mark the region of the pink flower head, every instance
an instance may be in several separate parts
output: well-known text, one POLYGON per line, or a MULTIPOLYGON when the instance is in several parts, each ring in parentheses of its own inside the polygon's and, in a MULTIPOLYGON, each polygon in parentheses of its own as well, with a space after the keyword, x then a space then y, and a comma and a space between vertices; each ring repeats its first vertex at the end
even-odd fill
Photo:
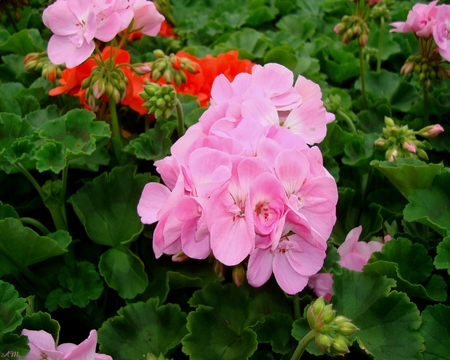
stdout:
POLYGON ((54 34, 50 39, 48 45, 48 55, 50 60, 55 64, 60 64, 65 63, 68 68, 74 67, 85 61, 94 51, 95 45, 93 41, 97 28, 96 15, 90 0, 59 0, 54 3, 45 9, 43 13, 43 22, 54 34))
POLYGON ((442 57, 448 61, 450 61, 450 5, 442 5, 438 7, 436 18, 436 24, 433 30, 433 36, 440 53, 442 57))
POLYGON ((56 345, 52 335, 43 330, 36 331, 24 329, 22 331, 22 335, 28 336, 30 351, 26 356, 20 357, 20 360, 34 360, 41 359, 64 360, 80 360, 84 359, 101 360, 112 360, 112 357, 108 355, 98 354, 95 353, 97 342, 97 333, 95 330, 91 330, 88 338, 78 345, 70 343, 62 344, 56 347, 56 345))
POLYGON ((133 17, 133 11, 129 7, 129 0, 93 0, 94 6, 94 10, 96 14, 97 24, 97 29, 94 37, 104 42, 110 41, 120 32, 127 28, 133 17))
MULTIPOLYGON (((362 231, 362 226, 358 226, 350 231, 347 235, 344 242, 338 247, 338 253, 342 256, 338 263, 343 267, 356 271, 361 272, 363 268, 367 263, 373 253, 381 251, 385 242, 390 240, 391 236, 384 236, 384 242, 374 241, 365 242, 363 241, 358 241, 362 231)), ((332 274, 322 273, 312 276, 307 284, 313 289, 317 296, 325 296, 328 300, 333 296, 332 283, 332 274)))
POLYGON ((436 20, 437 9, 436 5, 439 0, 435 0, 428 4, 418 4, 414 5, 412 9, 408 14, 406 22, 394 22, 390 24, 395 28, 390 30, 393 32, 401 32, 405 33, 411 31, 413 31, 418 37, 427 38, 432 37, 433 30, 436 20))
POLYGON ((152 1, 142 0, 133 0, 127 2, 131 2, 131 9, 134 14, 132 25, 132 29, 128 32, 140 31, 140 32, 149 36, 156 36, 161 29, 161 25, 164 20, 164 16, 159 13, 156 7, 152 1))

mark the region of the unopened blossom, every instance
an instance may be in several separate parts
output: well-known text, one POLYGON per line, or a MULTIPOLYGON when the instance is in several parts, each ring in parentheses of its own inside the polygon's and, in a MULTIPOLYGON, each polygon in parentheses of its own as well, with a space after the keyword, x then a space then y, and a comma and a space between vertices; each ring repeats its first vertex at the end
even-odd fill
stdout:
POLYGON ((95 330, 91 330, 88 338, 78 345, 70 343, 66 343, 56 346, 55 342, 52 335, 43 330, 36 331, 24 329, 21 334, 28 337, 30 350, 28 354, 19 358, 21 360, 53 359, 58 360, 79 360, 83 359, 102 360, 112 360, 111 356, 96 353, 97 337, 97 333, 95 330))
POLYGON ((437 136, 444 131, 444 129, 441 125, 437 124, 433 125, 431 125, 421 129, 418 133, 421 136, 427 138, 432 138, 437 136))

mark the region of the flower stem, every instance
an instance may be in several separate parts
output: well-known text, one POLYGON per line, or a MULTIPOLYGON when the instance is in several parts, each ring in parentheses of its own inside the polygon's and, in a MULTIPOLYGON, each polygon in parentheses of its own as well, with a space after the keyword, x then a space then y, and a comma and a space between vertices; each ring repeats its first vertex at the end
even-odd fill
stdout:
POLYGON ((111 119, 112 128, 113 132, 113 137, 119 140, 121 139, 118 118, 116 108, 116 104, 112 98, 113 97, 109 97, 108 100, 109 107, 111 119))
POLYGON ((353 133, 357 134, 357 131, 355 126, 353 122, 349 116, 342 111, 343 110, 338 109, 337 112, 337 114, 341 116, 350 128, 353 133))
POLYGON ((380 19, 379 38, 378 46, 377 63, 377 67, 376 71, 379 72, 380 72, 381 68, 381 60, 382 62, 381 56, 383 45, 384 31, 384 27, 385 21, 384 17, 381 17, 380 19))
POLYGON ((22 223, 23 224, 28 224, 33 226, 39 230, 44 236, 48 235, 50 232, 41 222, 33 218, 25 217, 23 217, 19 219, 22 223))
POLYGON ((423 103, 424 121, 424 126, 428 126, 429 124, 429 92, 424 82, 423 84, 423 103))
POLYGON ((180 138, 184 135, 185 131, 184 124, 184 116, 181 103, 177 96, 176 102, 177 122, 177 127, 178 137, 180 138))
POLYGON ((303 338, 299 343, 292 357, 291 356, 291 360, 299 360, 306 348, 309 342, 314 339, 315 335, 315 330, 310 330, 303 338))
POLYGON ((358 46, 359 51, 360 67, 361 87, 362 103, 362 107, 363 109, 367 109, 367 104, 365 86, 365 78, 364 63, 363 50, 363 46, 359 45, 358 46))

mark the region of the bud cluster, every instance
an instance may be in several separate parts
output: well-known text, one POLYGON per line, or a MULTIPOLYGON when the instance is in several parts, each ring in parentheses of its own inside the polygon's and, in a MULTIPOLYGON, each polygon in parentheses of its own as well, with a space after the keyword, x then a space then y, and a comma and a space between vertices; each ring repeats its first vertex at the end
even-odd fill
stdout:
POLYGON ((198 71, 196 63, 186 58, 179 57, 174 54, 170 54, 169 56, 165 55, 163 51, 158 49, 153 52, 156 57, 156 59, 151 66, 152 70, 151 75, 154 80, 157 81, 163 76, 165 82, 170 84, 173 80, 177 87, 188 80, 184 71, 185 70, 191 73, 197 73, 198 71))
POLYGON ((326 304, 326 303, 323 297, 319 297, 307 310, 307 318, 310 328, 315 331, 315 341, 320 349, 330 356, 343 355, 349 352, 348 347, 352 344, 347 338, 360 330, 345 316, 336 316, 336 311, 332 309, 332 304, 326 304))
POLYGON ((155 117, 158 118, 162 116, 166 119, 170 117, 175 106, 177 101, 176 92, 172 85, 161 85, 154 83, 150 83, 144 86, 144 91, 139 94, 145 101, 142 107, 148 108, 150 113, 154 113, 155 117))
POLYGON ((403 74, 407 74, 413 72, 419 74, 419 81, 423 83, 427 90, 431 85, 432 81, 436 79, 442 80, 450 76, 445 68, 441 64, 442 57, 437 52, 433 52, 430 56, 424 56, 420 53, 413 55, 409 56, 402 67, 400 71, 403 74))
POLYGON ((367 42, 369 33, 370 31, 368 26, 364 19, 357 15, 345 15, 340 22, 334 28, 334 32, 339 35, 342 35, 342 43, 347 44, 352 40, 356 38, 361 46, 365 46, 367 42))
POLYGON ((31 53, 26 56, 24 60, 24 65, 25 71, 29 72, 36 71, 41 71, 41 76, 53 82, 57 79, 61 77, 62 69, 61 65, 56 65, 51 62, 48 57, 46 52, 42 52, 40 53, 31 53))
POLYGON ((99 100, 103 95, 113 99, 116 104, 120 102, 125 97, 127 84, 128 80, 123 72, 118 66, 111 69, 104 67, 94 67, 89 77, 84 80, 81 85, 81 89, 86 89, 86 99, 89 105, 94 109, 98 106, 99 100))
POLYGON ((391 18, 391 14, 388 8, 388 4, 384 3, 377 3, 372 9, 370 15, 378 24, 379 22, 382 17, 385 21, 389 21, 391 18))
POLYGON ((385 117, 385 128, 383 128, 383 136, 379 138, 375 141, 375 146, 381 150, 386 150, 385 156, 388 161, 393 162, 398 157, 404 157, 421 158, 427 160, 429 159, 425 150, 426 146, 425 143, 417 139, 416 134, 426 138, 434 137, 445 130, 439 125, 433 125, 425 127, 418 131, 410 130, 407 125, 402 126, 396 125, 391 118, 385 117))

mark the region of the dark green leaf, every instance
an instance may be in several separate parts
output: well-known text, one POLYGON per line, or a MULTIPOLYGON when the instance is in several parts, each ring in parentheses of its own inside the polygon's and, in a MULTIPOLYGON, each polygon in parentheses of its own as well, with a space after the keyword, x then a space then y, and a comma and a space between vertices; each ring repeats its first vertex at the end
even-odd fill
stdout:
POLYGON ((21 31, 12 35, 4 42, 0 42, 0 50, 7 52, 10 52, 22 55, 27 55, 33 52, 40 52, 45 50, 45 46, 38 30, 36 29, 25 29, 21 31))
POLYGON ((104 323, 98 332, 98 341, 100 345, 100 351, 111 355, 116 360, 145 359, 148 354, 164 354, 178 345, 183 337, 186 333, 186 314, 181 311, 178 305, 169 304, 158 307, 158 299, 150 299, 145 303, 141 302, 129 304, 118 311, 119 316, 111 318, 104 323))
POLYGON ((437 247, 437 254, 434 260, 434 266, 438 269, 447 269, 447 270, 450 275, 450 237, 446 237, 441 241, 437 247))
POLYGON ((428 306, 422 313, 423 324, 419 330, 425 341, 426 348, 423 354, 423 360, 450 360, 450 354, 449 348, 450 340, 450 307, 440 304, 433 306, 428 306))
POLYGON ((18 327, 22 322, 23 317, 22 313, 25 309, 27 305, 25 299, 19 298, 19 294, 12 285, 4 281, 0 280, 0 339, 4 334, 12 331, 18 327))
POLYGON ((273 313, 264 317, 264 322, 257 325, 254 329, 257 332, 258 342, 263 343, 270 343, 274 352, 284 354, 288 353, 295 345, 291 333, 293 320, 290 315, 278 313, 273 313))
POLYGON ((23 319, 21 327, 23 329, 34 330, 38 331, 39 330, 43 330, 51 334, 56 342, 58 340, 60 329, 59 323, 55 320, 51 318, 50 314, 39 311, 30 315, 26 315, 23 319))

